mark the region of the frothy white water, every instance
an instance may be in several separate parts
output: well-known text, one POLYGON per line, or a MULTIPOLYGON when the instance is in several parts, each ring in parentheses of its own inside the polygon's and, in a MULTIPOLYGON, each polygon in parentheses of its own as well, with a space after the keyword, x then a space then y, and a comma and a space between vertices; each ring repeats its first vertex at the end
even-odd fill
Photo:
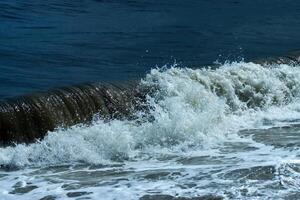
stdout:
POLYGON ((0 148, 0 165, 27 166, 43 166, 79 162, 97 164, 123 160, 133 160, 142 156, 152 157, 151 152, 165 151, 170 152, 186 152, 190 150, 208 149, 213 148, 225 142, 235 140, 244 140, 236 133, 242 129, 261 127, 267 119, 278 122, 293 118, 300 119, 298 99, 300 91, 300 68, 296 66, 282 65, 262 66, 258 64, 241 62, 226 64, 215 70, 207 69, 172 68, 168 69, 153 69, 140 84, 156 89, 147 97, 147 103, 150 109, 149 113, 137 113, 139 120, 129 121, 114 120, 109 122, 98 120, 91 126, 78 125, 65 130, 59 130, 49 133, 45 139, 29 145, 20 144, 15 147, 0 148), (151 120, 145 120, 145 115, 151 116, 151 120))

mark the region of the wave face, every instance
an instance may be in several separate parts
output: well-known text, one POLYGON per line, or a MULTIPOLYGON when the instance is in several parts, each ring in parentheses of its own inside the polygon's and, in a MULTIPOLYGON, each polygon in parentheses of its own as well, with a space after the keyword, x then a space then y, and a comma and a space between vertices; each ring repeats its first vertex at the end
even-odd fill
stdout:
POLYGON ((0 196, 17 199, 21 193, 24 199, 57 198, 66 198, 74 195, 87 196, 93 199, 120 199, 125 196, 131 199, 151 199, 183 197, 187 199, 204 195, 214 195, 213 198, 222 199, 247 199, 262 198, 289 199, 299 194, 299 157, 300 81, 300 65, 275 64, 265 65, 241 62, 225 63, 217 69, 196 69, 172 67, 152 70, 139 84, 140 91, 148 91, 131 118, 112 118, 108 120, 94 116, 92 123, 77 125, 48 132, 44 139, 28 145, 20 144, 0 149, 0 184, 6 186, 0 189, 0 196), (166 195, 160 196, 155 193, 166 195))
POLYGON ((15 98, 0 102, 0 145, 6 145, 14 143, 28 143, 33 142, 44 137, 47 131, 52 131, 58 127, 69 127, 76 124, 83 123, 89 123, 93 118, 96 113, 104 119, 125 117, 129 118, 132 112, 134 105, 135 88, 136 84, 132 82, 124 83, 117 83, 119 84, 97 83, 56 89, 48 92, 34 94, 15 98))

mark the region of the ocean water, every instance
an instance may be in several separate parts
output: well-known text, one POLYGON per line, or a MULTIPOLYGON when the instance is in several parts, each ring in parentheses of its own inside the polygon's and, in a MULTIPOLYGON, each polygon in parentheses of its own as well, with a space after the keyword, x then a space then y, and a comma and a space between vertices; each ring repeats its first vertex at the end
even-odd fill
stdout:
POLYGON ((283 0, 225 1, 110 1, 29 1, 14 0, 0 2, 0 98, 11 97, 53 87, 85 82, 139 79, 140 87, 153 88, 148 94, 143 106, 149 109, 137 111, 131 120, 102 120, 97 118, 90 124, 79 124, 66 129, 60 128, 47 134, 44 139, 28 145, 22 144, 0 148, 0 199, 59 199, 139 199, 144 200, 207 199, 297 199, 300 195, 300 66, 291 64, 277 64, 263 65, 250 62, 254 58, 282 55, 288 51, 299 48, 300 16, 300 5, 298 1, 283 0))
POLYGON ((238 61, 243 58, 248 61, 254 58, 283 55, 289 51, 298 50, 300 41, 299 35, 300 29, 300 3, 296 0, 200 0, 172 0, 167 1, 143 0, 75 0, 71 1, 63 0, 51 0, 47 1, 31 0, 1 0, 0 8, 0 98, 8 97, 64 85, 85 82, 117 80, 138 79, 142 77, 154 67, 176 62, 184 67, 200 67, 211 64, 217 60, 223 62, 227 60, 238 61))

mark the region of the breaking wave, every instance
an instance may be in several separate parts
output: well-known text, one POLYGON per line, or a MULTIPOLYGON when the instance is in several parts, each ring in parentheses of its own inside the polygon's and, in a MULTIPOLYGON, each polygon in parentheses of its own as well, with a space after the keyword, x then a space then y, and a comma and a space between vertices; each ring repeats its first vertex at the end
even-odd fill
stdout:
POLYGON ((141 105, 144 109, 137 112, 133 120, 119 119, 109 120, 95 119, 91 125, 78 124, 67 129, 62 128, 48 133, 44 139, 28 145, 22 143, 12 147, 0 148, 0 165, 5 166, 15 166, 19 167, 52 165, 66 163, 78 163, 101 164, 109 162, 150 158, 162 153, 178 154, 194 150, 202 150, 214 148, 227 141, 238 141, 247 139, 242 137, 237 134, 239 130, 267 126, 269 121, 283 122, 287 118, 300 118, 298 98, 300 94, 300 70, 299 66, 280 64, 265 65, 241 62, 225 63, 217 69, 196 69, 172 67, 168 68, 154 69, 140 82, 140 86, 149 90, 145 102, 141 105))

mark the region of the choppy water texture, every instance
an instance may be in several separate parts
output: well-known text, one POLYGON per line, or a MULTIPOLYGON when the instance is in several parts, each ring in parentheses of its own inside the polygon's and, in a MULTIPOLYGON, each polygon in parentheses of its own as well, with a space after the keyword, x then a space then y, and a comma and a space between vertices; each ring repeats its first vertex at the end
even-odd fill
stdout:
POLYGON ((299 102, 300 88, 300 66, 284 65, 286 64, 264 66, 252 63, 237 62, 229 64, 225 64, 215 70, 182 68, 174 67, 167 69, 153 69, 141 82, 141 86, 155 88, 147 97, 146 105, 151 109, 146 112, 137 112, 135 120, 118 120, 104 121, 98 118, 92 125, 78 125, 66 130, 51 131, 44 140, 28 145, 20 145, 0 149, 0 162, 2 166, 0 182, 0 194, 3 199, 37 199, 44 198, 60 199, 76 197, 99 199, 174 199, 178 197, 186 198, 263 199, 296 199, 299 194, 299 132, 300 106, 299 102))
POLYGON ((0 149, 0 199, 139 199, 143 200, 162 199, 297 199, 300 195, 300 98, 300 65, 287 64, 260 65, 248 62, 249 59, 280 55, 299 47, 300 17, 300 2, 295 0, 213 1, 169 1, 165 2, 151 1, 56 1, 15 0, 0 2, 0 97, 4 98, 66 84, 83 82, 142 78, 139 86, 151 89, 141 107, 146 109, 136 112, 131 119, 102 120, 96 117, 93 123, 76 125, 70 128, 52 131, 42 140, 28 145, 20 144, 0 149), (209 65, 216 61, 230 60, 216 69, 202 68, 205 64, 209 65), (171 67, 161 67, 150 71, 155 65, 162 66, 167 63, 174 63, 175 58, 178 64, 171 67))

